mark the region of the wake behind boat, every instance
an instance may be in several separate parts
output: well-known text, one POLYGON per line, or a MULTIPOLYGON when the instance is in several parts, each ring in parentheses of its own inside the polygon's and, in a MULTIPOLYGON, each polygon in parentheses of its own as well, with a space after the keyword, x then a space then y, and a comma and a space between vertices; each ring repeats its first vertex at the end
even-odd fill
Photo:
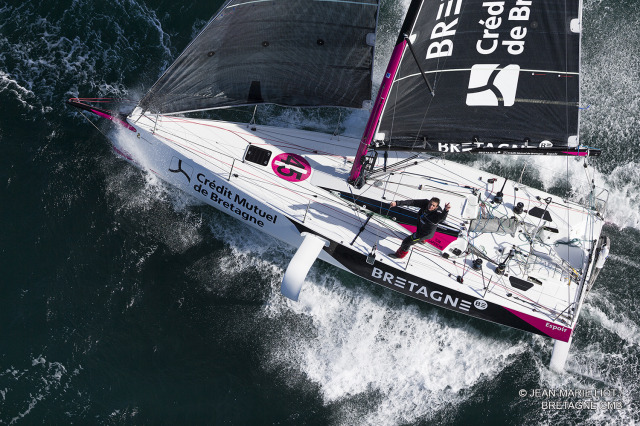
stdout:
POLYGON ((70 103, 120 124, 120 135, 112 141, 116 153, 212 206, 298 248, 283 278, 283 293, 296 301, 310 266, 318 258, 385 287, 437 306, 556 339, 552 368, 562 369, 583 302, 609 247, 605 237, 601 237, 607 193, 589 182, 570 182, 574 191, 568 200, 495 175, 445 160, 441 153, 462 152, 560 155, 589 158, 600 152, 578 144, 580 7, 579 1, 495 1, 412 1, 362 139, 270 126, 189 118, 188 112, 248 104, 271 103, 295 106, 362 107, 370 96, 372 62, 378 6, 374 1, 336 2, 300 0, 280 0, 248 3, 232 0, 227 2, 126 118, 74 98, 70 103), (394 256, 406 236, 415 234, 420 212, 414 207, 392 206, 393 201, 432 199, 436 197, 451 206, 446 220, 438 225, 434 237, 424 241, 418 237, 405 258, 394 256))

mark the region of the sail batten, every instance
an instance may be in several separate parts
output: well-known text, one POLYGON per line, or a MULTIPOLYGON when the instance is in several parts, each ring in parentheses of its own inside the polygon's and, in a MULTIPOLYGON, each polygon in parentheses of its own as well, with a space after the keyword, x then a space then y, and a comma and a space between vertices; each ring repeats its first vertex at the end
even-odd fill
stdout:
POLYGON ((139 104, 144 109, 156 113, 174 113, 259 103, 271 103, 289 106, 336 106, 361 108, 364 101, 371 99, 371 73, 373 61, 373 47, 367 44, 367 36, 375 31, 378 1, 276 0, 229 0, 155 84, 139 104))
MULTIPOLYGON (((560 75, 573 75, 577 76, 580 74, 576 72, 569 72, 554 70, 528 69, 521 69, 520 71, 536 73, 544 73, 560 75)), ((448 69, 436 70, 424 71, 424 75, 431 74, 441 73, 448 72, 470 72, 473 68, 460 68, 456 69, 448 69)), ((419 72, 414 74, 406 75, 400 78, 395 79, 394 82, 400 81, 411 78, 417 77, 421 76, 419 72)), ((495 68, 498 72, 505 68, 495 68)))

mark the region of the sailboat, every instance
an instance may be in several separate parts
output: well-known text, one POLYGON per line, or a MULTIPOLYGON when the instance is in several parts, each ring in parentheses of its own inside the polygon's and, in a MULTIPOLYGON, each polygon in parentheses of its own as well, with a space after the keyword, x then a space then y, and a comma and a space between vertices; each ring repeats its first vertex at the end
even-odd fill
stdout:
POLYGON ((119 129, 111 144, 118 155, 221 211, 297 248, 282 280, 282 294, 297 301, 308 271, 317 258, 406 296, 464 314, 554 339, 551 368, 562 371, 582 306, 608 252, 609 239, 602 235, 608 192, 595 186, 589 176, 590 162, 601 150, 579 144, 581 0, 412 0, 375 99, 371 102, 373 61, 379 5, 377 0, 228 0, 128 115, 101 108, 89 99, 73 98, 68 103, 112 121, 119 129), (361 139, 284 127, 196 118, 200 111, 261 104, 307 107, 369 108, 370 115, 361 139), (586 183, 571 182, 571 194, 552 194, 503 177, 445 159, 453 153, 566 156, 567 161, 584 161, 586 183), (413 244, 405 258, 394 256, 404 239, 416 231, 420 211, 397 201, 434 199, 440 198, 451 207, 433 237, 413 244))

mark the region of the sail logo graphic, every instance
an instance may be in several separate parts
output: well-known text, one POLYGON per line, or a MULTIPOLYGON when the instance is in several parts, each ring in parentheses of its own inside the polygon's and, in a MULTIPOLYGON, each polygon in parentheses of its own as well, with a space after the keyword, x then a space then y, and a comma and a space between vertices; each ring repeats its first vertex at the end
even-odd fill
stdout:
POLYGON ((176 158, 178 157, 173 157, 168 171, 174 173, 182 173, 187 179, 189 183, 191 180, 191 176, 193 173, 193 167, 187 164, 183 164, 182 159, 176 158))
POLYGON ((500 68, 500 64, 475 64, 471 69, 466 104, 469 106, 514 106, 516 94, 520 70, 519 65, 513 64, 500 68))

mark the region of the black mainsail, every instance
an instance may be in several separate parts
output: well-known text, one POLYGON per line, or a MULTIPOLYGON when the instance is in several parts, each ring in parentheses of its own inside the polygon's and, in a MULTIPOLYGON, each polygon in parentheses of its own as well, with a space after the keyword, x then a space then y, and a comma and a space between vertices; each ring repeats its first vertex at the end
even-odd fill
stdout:
POLYGON ((371 99, 371 74, 373 59, 373 44, 378 8, 378 0, 229 0, 161 77, 142 100, 140 106, 145 110, 164 114, 260 103, 273 103, 291 106, 337 106, 361 108, 363 101, 371 99))
MULTIPOLYGON (((494 1, 472 0, 413 0, 396 46, 402 49, 401 63, 394 69, 386 71, 392 82, 375 128, 366 144, 373 142, 381 149, 446 152, 512 151, 526 153, 583 154, 578 147, 580 37, 581 0, 514 0, 494 1)), ((351 181, 355 180, 356 173, 352 172, 351 181)))

